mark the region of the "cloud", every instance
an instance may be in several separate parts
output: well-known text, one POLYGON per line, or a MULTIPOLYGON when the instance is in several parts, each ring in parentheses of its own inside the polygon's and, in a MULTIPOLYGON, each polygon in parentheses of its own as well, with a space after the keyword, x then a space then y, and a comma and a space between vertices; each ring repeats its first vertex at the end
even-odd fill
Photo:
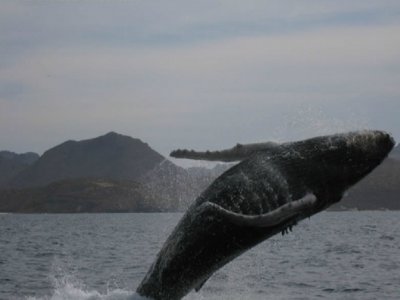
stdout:
POLYGON ((87 1, 51 2, 47 1, 31 2, 2 1, 0 15, 0 41, 13 43, 15 47, 21 46, 39 47, 53 45, 63 46, 72 44, 85 45, 106 45, 111 43, 123 45, 161 45, 179 43, 188 43, 246 35, 254 35, 293 32, 339 25, 370 24, 396 22, 400 8, 399 1, 319 1, 308 0, 304 1, 204 1, 198 2, 168 1, 95 2, 87 1))
POLYGON ((186 93, 250 93, 254 90, 256 94, 273 92, 300 93, 310 92, 339 93, 350 92, 369 82, 376 83, 363 86, 363 90, 370 92, 396 92, 394 84, 398 79, 400 40, 399 34, 400 26, 382 26, 376 27, 334 28, 287 35, 273 36, 241 37, 178 47, 137 48, 100 47, 79 47, 49 48, 27 55, 12 67, 1 69, 0 78, 24 83, 38 93, 38 99, 57 95, 70 98, 84 97, 96 99, 113 97, 115 101, 119 99, 141 97, 147 101, 164 98, 169 95, 179 97, 186 93))
MULTIPOLYGON (((290 2, 258 1, 203 1, 195 4, 182 1, 164 2, 101 3, 83 2, 56 3, 44 2, 36 3, 4 2, 5 10, 0 10, 0 39, 2 60, 0 64, 0 132, 5 138, 18 131, 22 141, 16 146, 33 145, 40 151, 67 138, 85 138, 113 130, 140 137, 166 153, 176 145, 198 148, 218 148, 217 145, 229 146, 239 141, 248 142, 273 136, 285 139, 325 132, 326 128, 337 129, 379 124, 370 109, 380 102, 394 103, 399 98, 400 68, 400 25, 395 19, 400 9, 399 1, 323 1, 294 1, 290 2), (295 122, 297 126, 285 125, 303 117, 297 111, 311 111, 317 118, 307 117, 308 122, 295 122), (319 116, 324 116, 326 126, 312 124, 319 116), (346 109, 357 110, 357 114, 347 113, 346 109)), ((386 126, 390 129, 396 126, 393 122, 386 126)), ((387 114, 393 114, 393 106, 387 114)))

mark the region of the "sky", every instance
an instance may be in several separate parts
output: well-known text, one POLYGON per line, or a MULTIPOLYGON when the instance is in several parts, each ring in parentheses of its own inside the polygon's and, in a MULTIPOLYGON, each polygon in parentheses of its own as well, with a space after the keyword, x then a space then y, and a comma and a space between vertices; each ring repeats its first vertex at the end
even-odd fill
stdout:
POLYGON ((233 146, 238 143, 297 140, 313 136, 360 129, 379 129, 391 132, 396 140, 400 140, 400 1, 339 0, 243 1, 16 1, 0 1, 0 149, 18 152, 34 151, 40 153, 66 140, 78 140, 91 138, 113 131, 141 139, 165 156, 175 148, 219 149, 233 146))

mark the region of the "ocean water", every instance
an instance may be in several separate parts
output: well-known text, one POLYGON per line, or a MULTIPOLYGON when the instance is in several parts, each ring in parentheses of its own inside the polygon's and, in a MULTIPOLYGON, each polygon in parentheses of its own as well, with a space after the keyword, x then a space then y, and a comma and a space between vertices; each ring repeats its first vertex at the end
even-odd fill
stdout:
MULTIPOLYGON (((206 299, 400 299, 400 212, 324 212, 302 222, 289 234, 284 236, 278 235, 257 246, 215 273, 198 293, 192 292, 185 299, 193 300, 206 299)), ((54 300, 83 299, 95 300, 99 299, 120 300, 135 299, 134 292, 152 262, 165 239, 182 214, 57 214, 27 215, 1 214, 0 219, 0 299, 50 299, 54 300)))

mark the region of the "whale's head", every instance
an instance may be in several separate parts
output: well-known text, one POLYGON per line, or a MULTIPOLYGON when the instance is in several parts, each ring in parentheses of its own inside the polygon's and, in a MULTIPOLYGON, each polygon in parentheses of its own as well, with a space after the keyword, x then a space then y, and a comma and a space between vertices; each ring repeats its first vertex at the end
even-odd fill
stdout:
POLYGON ((282 146, 288 149, 290 159, 288 161, 303 177, 308 186, 312 187, 314 191, 331 195, 330 201, 335 202, 340 200, 344 191, 359 181, 368 174, 384 160, 392 149, 395 143, 390 134, 382 131, 374 131, 366 130, 326 136, 318 137, 302 141, 285 144, 282 146), (336 193, 331 192, 334 188, 336 193))

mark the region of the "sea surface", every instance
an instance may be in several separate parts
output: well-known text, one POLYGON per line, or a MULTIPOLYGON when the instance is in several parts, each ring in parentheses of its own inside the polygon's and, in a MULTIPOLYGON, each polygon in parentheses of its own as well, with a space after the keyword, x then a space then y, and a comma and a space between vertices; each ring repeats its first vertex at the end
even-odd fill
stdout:
MULTIPOLYGON (((277 235, 247 252, 220 270, 209 279, 199 293, 192 292, 185 299, 193 300, 206 299, 400 299, 400 212, 324 212, 303 221, 288 235, 277 235)), ((0 299, 59 299, 65 300, 96 299, 123 300, 132 299, 136 288, 147 271, 168 234, 178 221, 182 214, 40 214, 34 215, 0 214, 0 299)))

